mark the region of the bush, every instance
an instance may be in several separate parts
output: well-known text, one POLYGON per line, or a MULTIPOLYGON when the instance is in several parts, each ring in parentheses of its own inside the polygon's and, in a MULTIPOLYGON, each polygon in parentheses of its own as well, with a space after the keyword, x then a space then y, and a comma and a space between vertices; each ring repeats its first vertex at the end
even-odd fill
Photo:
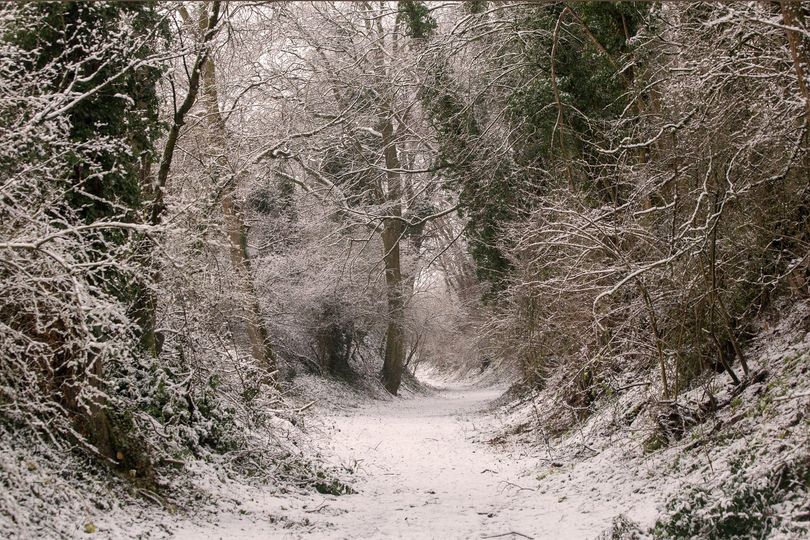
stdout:
POLYGON ((810 459, 806 458, 778 465, 767 474, 755 474, 744 467, 747 461, 753 462, 753 458, 741 458, 732 463, 732 476, 717 493, 698 487, 690 487, 670 500, 666 507, 666 516, 656 522, 653 532, 656 538, 678 539, 683 538, 733 539, 740 538, 765 538, 775 531, 790 532, 791 524, 785 523, 776 508, 779 504, 806 496, 810 486, 810 459))

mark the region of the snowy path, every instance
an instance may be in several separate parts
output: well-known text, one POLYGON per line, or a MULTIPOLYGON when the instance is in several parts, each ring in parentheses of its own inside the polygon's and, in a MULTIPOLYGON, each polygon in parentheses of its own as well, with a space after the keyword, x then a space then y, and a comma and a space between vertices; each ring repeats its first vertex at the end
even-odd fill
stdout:
POLYGON ((447 388, 431 396, 374 403, 330 418, 328 434, 333 451, 343 465, 357 467, 353 485, 358 493, 336 497, 327 495, 295 496, 283 498, 253 494, 238 514, 220 515, 214 524, 183 527, 177 538, 441 538, 549 538, 592 538, 607 526, 619 509, 603 499, 598 503, 586 482, 568 481, 563 492, 542 487, 537 477, 537 460, 482 443, 481 424, 497 421, 480 413, 500 392, 491 389, 447 388), (268 521, 281 515, 286 517, 275 524, 268 521))

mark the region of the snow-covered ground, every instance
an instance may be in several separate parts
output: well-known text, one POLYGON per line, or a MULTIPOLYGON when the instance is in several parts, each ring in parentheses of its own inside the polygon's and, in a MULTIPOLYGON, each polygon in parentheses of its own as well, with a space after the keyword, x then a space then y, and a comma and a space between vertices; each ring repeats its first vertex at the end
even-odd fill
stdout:
POLYGON ((626 486, 594 486, 584 478, 570 479, 578 471, 562 470, 549 490, 549 478, 538 478, 538 452, 518 446, 506 447, 486 442, 502 427, 496 415, 486 411, 490 402, 501 394, 504 388, 477 388, 455 383, 430 394, 383 402, 377 401, 327 416, 322 440, 329 441, 323 451, 332 455, 333 464, 353 472, 352 487, 357 493, 339 496, 312 494, 271 495, 254 488, 244 493, 242 504, 221 513, 179 523, 176 538, 432 538, 591 538, 602 532, 619 512, 638 520, 655 515, 656 501, 643 493, 632 494, 626 486), (631 494, 631 498, 606 496, 612 491, 631 494))
MULTIPOLYGON (((309 411, 313 415, 306 421, 313 452, 335 467, 356 492, 339 496, 317 494, 312 490, 284 490, 280 486, 254 487, 226 480, 210 489, 219 500, 203 514, 172 520, 171 526, 179 539, 212 538, 235 539, 272 538, 483 538, 590 539, 602 535, 620 514, 638 525, 637 532, 647 531, 665 514, 683 508, 678 526, 711 527, 734 524, 725 520, 742 503, 743 519, 733 523, 773 522, 767 537, 804 538, 808 505, 805 488, 795 485, 769 490, 775 475, 802 474, 801 463, 807 459, 810 394, 806 375, 810 369, 810 305, 799 304, 763 330, 747 349, 753 379, 736 391, 724 374, 706 374, 704 381, 678 398, 682 407, 697 411, 709 391, 721 406, 675 440, 654 446, 650 444, 660 404, 650 384, 624 384, 625 390, 604 401, 589 416, 558 435, 549 432, 559 398, 553 383, 537 394, 498 399, 506 387, 490 385, 498 378, 483 374, 464 380, 437 381, 440 372, 423 369, 420 376, 434 391, 405 391, 406 397, 373 399, 320 379, 307 380, 306 396, 327 396, 309 411), (763 504, 755 508, 741 495, 750 494, 763 504)), ((685 538, 687 528, 674 535, 685 538)))
MULTIPOLYGON (((461 380, 435 370, 419 369, 425 388, 411 384, 395 399, 371 382, 362 387, 316 376, 299 376, 289 396, 306 416, 296 415, 295 430, 278 436, 295 438, 295 451, 278 462, 279 471, 264 471, 265 477, 280 479, 275 483, 257 484, 256 477, 231 476, 221 463, 188 460, 182 475, 176 506, 107 504, 101 492, 86 498, 84 514, 70 528, 78 538, 264 539, 269 538, 387 538, 432 539, 478 538, 593 539, 601 536, 620 514, 637 525, 635 538, 649 537, 652 525, 678 526, 677 534, 661 528, 658 537, 712 537, 682 532, 726 524, 726 516, 742 514, 744 523, 773 522, 764 538, 806 538, 810 501, 807 488, 785 481, 802 472, 810 442, 810 355, 810 305, 800 305, 761 332, 748 348, 752 373, 763 373, 736 391, 724 374, 711 374, 678 399, 684 410, 699 410, 709 390, 721 406, 694 425, 687 426, 679 439, 650 445, 662 405, 649 386, 618 381, 625 389, 599 402, 591 414, 556 434, 551 430, 560 401, 554 379, 541 391, 506 394, 492 373, 472 374, 461 380), (347 482, 330 485, 339 492, 348 484, 354 492, 337 496, 315 492, 310 479, 322 462, 333 469, 322 476, 325 484, 337 478, 347 482), (300 482, 282 470, 287 465, 307 471, 300 482), (763 503, 752 508, 746 494, 763 503), (679 512, 678 523, 666 517, 679 512)), ((23 529, 19 538, 42 537, 23 529)), ((641 372, 626 375, 645 381, 641 372)), ((19 474, 34 474, 28 466, 19 474)))

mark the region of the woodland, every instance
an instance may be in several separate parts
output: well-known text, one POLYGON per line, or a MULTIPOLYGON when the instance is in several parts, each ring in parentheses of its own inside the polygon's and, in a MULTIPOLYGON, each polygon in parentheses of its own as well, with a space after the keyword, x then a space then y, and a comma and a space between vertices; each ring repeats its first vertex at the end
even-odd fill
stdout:
POLYGON ((203 538, 219 523, 222 538, 801 538, 810 531, 810 3, 793 0, 736 2, 432 1, 307 2, 211 0, 202 2, 12 2, 0 4, 0 536, 12 538, 203 538), (434 507, 396 521, 391 515, 439 488, 420 482, 459 466, 434 507), (402 500, 388 501, 385 474, 400 473, 402 500), (448 503, 461 492, 486 510, 448 503), (271 505, 239 506, 259 492, 271 505))

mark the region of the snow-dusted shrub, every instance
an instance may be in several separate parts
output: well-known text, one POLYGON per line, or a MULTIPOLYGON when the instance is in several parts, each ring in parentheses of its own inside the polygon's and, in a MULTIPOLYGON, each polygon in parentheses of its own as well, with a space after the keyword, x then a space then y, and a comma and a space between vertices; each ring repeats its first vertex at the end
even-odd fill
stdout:
POLYGON ((31 427, 49 443, 59 446, 80 445, 93 454, 111 460, 116 454, 116 446, 137 434, 115 424, 109 412, 132 407, 110 392, 109 379, 116 366, 129 364, 136 355, 138 327, 131 309, 145 273, 137 254, 144 229, 134 218, 134 202, 139 195, 131 148, 134 139, 149 145, 150 128, 133 137, 125 120, 146 121, 148 104, 139 109, 128 95, 105 93, 134 71, 146 83, 158 63, 138 58, 151 50, 139 42, 136 28, 153 15, 153 11, 102 6, 64 6, 53 4, 4 5, 0 17, 0 291, 0 421, 21 429, 31 427), (109 33, 105 36, 89 27, 93 21, 109 33), (51 50, 53 39, 71 51, 51 50), (102 125, 104 116, 124 125, 102 125), (81 122, 99 121, 90 129, 81 122), (49 18, 60 22, 50 27, 49 18))
POLYGON ((365 243, 353 241, 354 236, 363 232, 362 228, 346 221, 333 207, 327 206, 310 195, 302 195, 291 201, 285 209, 268 209, 254 214, 253 243, 257 246, 256 261, 258 291, 264 308, 269 315, 268 321, 276 348, 286 367, 299 366, 307 371, 348 375, 347 368, 351 369, 353 351, 358 347, 374 349, 384 332, 383 321, 386 312, 382 304, 384 297, 379 279, 379 243, 373 239, 365 243), (279 230, 288 230, 285 243, 277 242, 279 230))
POLYGON ((623 515, 619 515, 613 519, 611 526, 598 536, 596 540, 639 540, 648 537, 637 523, 623 515))
POLYGON ((160 279, 158 286, 157 332, 161 350, 156 358, 145 357, 125 367, 118 382, 119 391, 138 405, 137 422, 153 443, 156 453, 166 461, 189 456, 212 459, 218 454, 232 455, 231 464, 240 469, 256 460, 267 466, 279 455, 277 441, 271 429, 276 415, 289 409, 280 395, 271 366, 255 359, 246 338, 243 306, 251 300, 244 289, 230 285, 238 280, 223 247, 223 228, 219 214, 211 215, 209 204, 202 190, 186 191, 186 176, 176 178, 181 197, 169 197, 168 210, 172 226, 165 229, 163 240, 165 258, 160 259, 160 279), (183 207, 182 213, 174 214, 177 205, 183 207))
POLYGON ((707 538, 720 539, 765 538, 776 532, 787 535, 800 535, 807 530, 784 520, 783 504, 802 505, 810 493, 810 461, 806 458, 768 466, 767 471, 753 470, 752 456, 741 455, 731 463, 731 475, 719 489, 711 491, 698 486, 691 486, 678 493, 667 503, 665 513, 656 523, 653 531, 655 538, 670 539, 707 538))

